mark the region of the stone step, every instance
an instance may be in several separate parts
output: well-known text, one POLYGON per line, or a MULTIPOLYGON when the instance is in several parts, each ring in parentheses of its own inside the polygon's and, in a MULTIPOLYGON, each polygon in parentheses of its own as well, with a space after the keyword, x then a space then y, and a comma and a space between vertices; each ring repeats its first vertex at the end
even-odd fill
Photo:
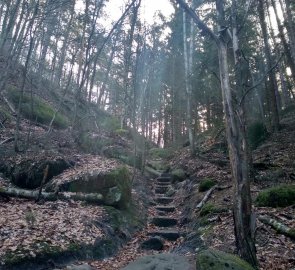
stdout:
POLYGON ((159 186, 161 187, 155 187, 155 194, 164 194, 168 191, 169 187, 167 186, 168 187, 164 186, 159 186))
POLYGON ((155 235, 149 239, 146 240, 139 246, 143 249, 150 250, 162 250, 164 246, 163 240, 159 237, 159 236, 155 235))
POLYGON ((158 217, 154 217, 152 218, 150 223, 157 226, 162 227, 169 227, 177 225, 178 222, 177 219, 168 217, 164 217, 160 216, 158 217))
POLYGON ((166 205, 172 202, 173 202, 173 198, 167 197, 156 197, 155 200, 157 203, 166 205))
POLYGON ((167 187, 171 186, 171 183, 169 182, 157 182, 155 185, 155 187, 167 187))
POLYGON ((157 231, 149 232, 148 235, 155 236, 159 236, 163 238, 168 240, 173 241, 177 240, 180 236, 180 233, 178 231, 170 230, 161 230, 157 231))
POLYGON ((175 210, 175 206, 156 206, 156 208, 155 206, 156 210, 166 212, 174 212, 175 210))
POLYGON ((161 177, 170 177, 171 179, 171 174, 169 173, 163 173, 162 172, 161 177))
POLYGON ((156 179, 158 183, 162 182, 169 183, 171 182, 171 177, 159 177, 156 179))

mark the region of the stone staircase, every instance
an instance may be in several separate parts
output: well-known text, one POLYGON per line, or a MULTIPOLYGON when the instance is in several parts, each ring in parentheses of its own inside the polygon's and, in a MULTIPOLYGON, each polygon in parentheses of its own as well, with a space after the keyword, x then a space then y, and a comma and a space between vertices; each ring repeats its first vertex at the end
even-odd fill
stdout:
MULTIPOLYGON (((170 174, 163 174, 155 180, 154 186, 153 191, 154 189, 154 200, 157 204, 155 207, 156 211, 156 215, 149 218, 151 224, 155 226, 155 229, 147 234, 152 237, 144 242, 142 246, 147 246, 144 244, 149 242, 154 243, 157 237, 160 242, 160 238, 165 239, 169 241, 176 241, 180 237, 180 233, 177 227, 178 223, 177 217, 175 219, 175 214, 176 208, 173 204, 174 199, 173 196, 169 197, 166 196, 167 191, 172 188, 171 181, 172 183, 172 178, 170 174)), ((153 249, 152 244, 150 249, 153 249)))

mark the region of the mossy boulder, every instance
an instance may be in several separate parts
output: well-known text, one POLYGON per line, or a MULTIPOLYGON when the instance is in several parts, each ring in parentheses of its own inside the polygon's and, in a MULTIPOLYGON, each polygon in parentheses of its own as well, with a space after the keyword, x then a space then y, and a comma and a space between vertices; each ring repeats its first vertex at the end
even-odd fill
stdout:
POLYGON ((284 207, 295 204, 295 185, 281 185, 275 187, 269 188, 265 190, 261 191, 256 199, 256 205, 258 206, 271 207, 284 207))
POLYGON ((175 254, 171 254, 168 253, 164 254, 159 254, 144 256, 132 262, 122 269, 123 270, 163 270, 167 269, 180 270, 188 270, 192 269, 192 265, 188 262, 186 258, 175 254))
POLYGON ((204 250, 202 251, 197 255, 196 264, 198 270, 250 270, 254 270, 254 268, 249 264, 237 256, 220 251, 211 249, 207 249, 209 250, 204 250))
POLYGON ((201 180, 199 187, 198 191, 199 190, 201 192, 207 191, 208 190, 215 185, 216 185, 216 183, 213 179, 209 178, 204 178, 206 179, 201 180))
POLYGON ((186 174, 184 170, 180 168, 179 168, 172 170, 171 174, 172 178, 172 180, 175 184, 175 182, 180 182, 184 181, 187 177, 186 178, 186 174))
MULTIPOLYGON (((24 93, 22 100, 21 108, 21 112, 24 117, 33 121, 43 124, 49 124, 51 121, 54 115, 56 113, 53 126, 57 128, 66 128, 68 125, 68 119, 62 114, 59 111, 57 114, 56 109, 42 99, 36 96, 32 96, 28 93, 24 93)), ((11 102, 17 107, 19 100, 21 94, 19 90, 13 87, 10 87, 8 93, 8 97, 11 102)))
POLYGON ((104 201, 107 205, 111 205, 116 206, 120 208, 128 208, 129 204, 131 200, 131 178, 129 170, 124 166, 120 166, 107 171, 103 171, 96 169, 84 171, 74 174, 69 178, 65 180, 60 181, 61 176, 54 178, 50 184, 46 186, 46 191, 67 191, 71 192, 94 193, 99 193, 103 195, 104 201))
POLYGON ((29 159, 23 160, 16 164, 9 164, 4 162, 0 167, 0 172, 4 174, 6 177, 11 179, 12 183, 19 187, 29 189, 34 189, 39 187, 41 183, 44 176, 44 171, 48 164, 49 168, 48 173, 46 180, 46 182, 50 181, 53 177, 61 173, 65 170, 71 166, 70 162, 61 157, 57 157, 50 159, 39 159, 41 160, 29 159))

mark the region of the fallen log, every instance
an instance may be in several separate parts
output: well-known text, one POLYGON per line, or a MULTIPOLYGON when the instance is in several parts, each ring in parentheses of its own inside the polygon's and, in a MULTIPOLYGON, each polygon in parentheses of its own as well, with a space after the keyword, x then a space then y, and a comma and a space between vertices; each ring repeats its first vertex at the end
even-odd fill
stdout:
MULTIPOLYGON (((116 205, 118 202, 120 198, 119 197, 113 198, 115 199, 110 199, 110 196, 105 196, 105 198, 102 194, 98 193, 94 193, 64 192, 60 193, 48 192, 43 192, 42 191, 41 196, 45 201, 66 200, 84 201, 93 203, 111 205, 116 205)), ((31 199, 35 200, 37 199, 39 194, 39 190, 28 190, 17 188, 0 188, 0 195, 8 196, 13 197, 31 199)))
POLYGON ((210 197, 213 192, 216 188, 216 186, 213 186, 212 188, 208 190, 208 191, 205 195, 201 202, 196 206, 196 211, 200 210, 204 205, 210 197))
POLYGON ((259 217, 258 215, 258 220, 259 220, 265 224, 269 225, 270 226, 274 229, 279 233, 291 238, 291 239, 295 240, 295 229, 290 228, 287 226, 274 219, 269 217, 269 216, 264 215, 260 215, 259 217))

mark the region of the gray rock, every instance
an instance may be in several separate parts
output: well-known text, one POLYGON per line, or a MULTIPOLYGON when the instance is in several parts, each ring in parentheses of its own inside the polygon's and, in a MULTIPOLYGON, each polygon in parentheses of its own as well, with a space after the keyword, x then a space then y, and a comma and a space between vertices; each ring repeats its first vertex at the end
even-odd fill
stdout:
POLYGON ((164 204, 165 205, 170 203, 173 202, 173 199, 169 197, 156 197, 155 201, 160 204, 164 204))
POLYGON ((164 246, 163 241, 160 237, 156 236, 154 237, 153 237, 143 242, 140 246, 142 249, 151 250, 162 250, 164 246))
POLYGON ((177 225, 178 222, 177 219, 168 217, 164 217, 161 216, 157 217, 153 217, 151 221, 151 224, 153 224, 160 227, 168 227, 177 225))
POLYGON ((174 212, 175 210, 175 206, 156 206, 156 208, 158 211, 169 212, 174 212))
POLYGON ((67 270, 94 270, 94 268, 93 268, 87 264, 84 264, 80 265, 70 265, 65 268, 67 270))
POLYGON ((194 269, 192 265, 183 257, 179 256, 175 254, 158 254, 156 255, 144 256, 133 262, 128 265, 122 269, 120 270, 190 270, 194 269))
POLYGON ((166 230, 160 230, 158 231, 153 231, 148 233, 148 235, 157 236, 159 236, 165 239, 173 241, 177 240, 180 236, 180 233, 178 231, 166 230))
POLYGON ((211 249, 206 250, 202 251, 197 255, 197 261, 196 265, 198 270, 231 270, 254 270, 249 264, 238 257, 238 256, 220 251, 211 249))

